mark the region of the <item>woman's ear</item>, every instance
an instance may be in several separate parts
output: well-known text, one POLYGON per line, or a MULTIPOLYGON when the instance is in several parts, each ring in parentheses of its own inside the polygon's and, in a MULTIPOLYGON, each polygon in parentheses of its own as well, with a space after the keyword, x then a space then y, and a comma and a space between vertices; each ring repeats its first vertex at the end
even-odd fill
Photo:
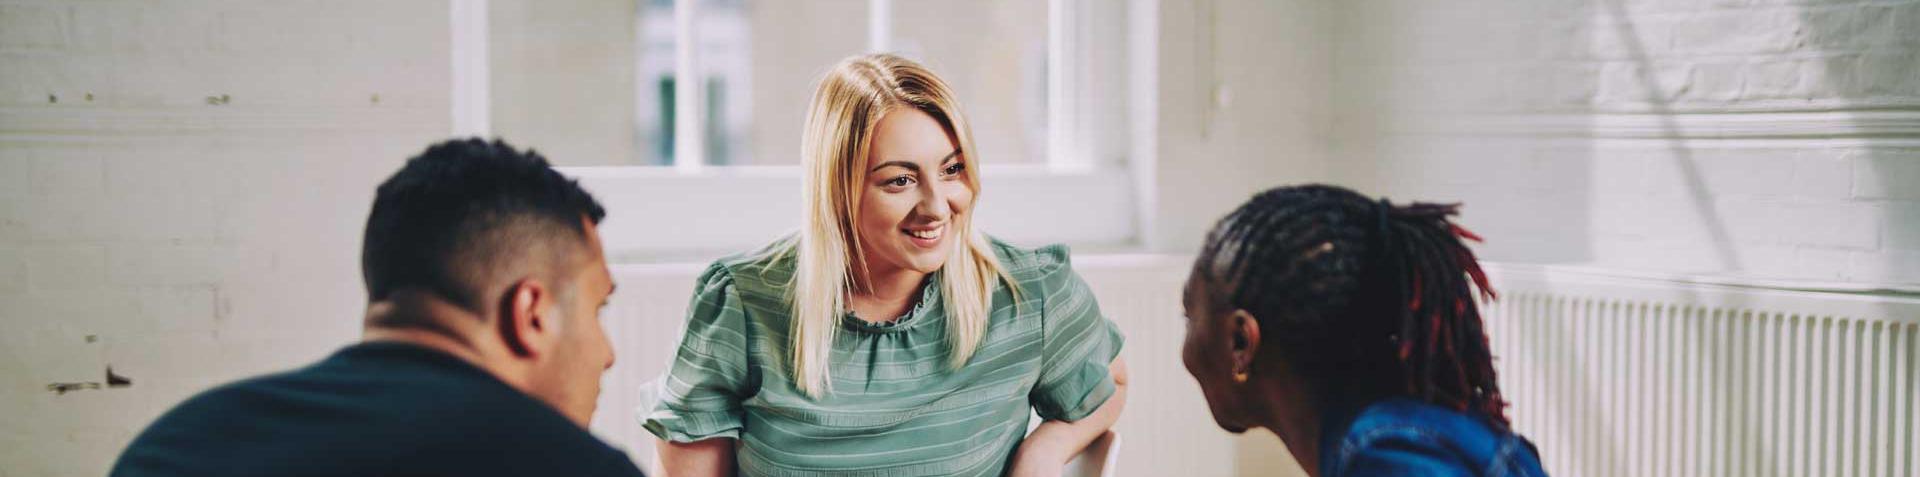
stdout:
POLYGON ((501 336, 511 352, 520 356, 532 356, 545 352, 542 340, 552 327, 551 319, 546 312, 552 297, 545 285, 538 280, 529 278, 517 282, 509 288, 498 324, 501 336))
POLYGON ((1245 310, 1235 309, 1229 317, 1228 332, 1231 338, 1232 370, 1234 379, 1239 382, 1246 382, 1250 376, 1261 342, 1261 330, 1255 317, 1245 310))

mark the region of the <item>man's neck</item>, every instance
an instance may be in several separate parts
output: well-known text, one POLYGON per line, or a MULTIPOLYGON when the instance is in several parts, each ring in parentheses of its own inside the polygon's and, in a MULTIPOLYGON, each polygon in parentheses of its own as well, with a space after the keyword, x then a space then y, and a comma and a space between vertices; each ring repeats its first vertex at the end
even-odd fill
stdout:
POLYGON ((370 303, 364 322, 362 342, 395 342, 416 345, 444 353, 467 362, 516 388, 521 387, 523 380, 507 371, 507 360, 500 359, 510 353, 498 339, 487 339, 488 321, 481 316, 437 296, 420 292, 404 291, 394 293, 386 300, 370 303))
POLYGON ((363 330, 362 343, 403 343, 435 350, 462 360, 482 369, 486 368, 484 358, 470 346, 460 340, 435 331, 415 328, 400 328, 370 327, 363 330))

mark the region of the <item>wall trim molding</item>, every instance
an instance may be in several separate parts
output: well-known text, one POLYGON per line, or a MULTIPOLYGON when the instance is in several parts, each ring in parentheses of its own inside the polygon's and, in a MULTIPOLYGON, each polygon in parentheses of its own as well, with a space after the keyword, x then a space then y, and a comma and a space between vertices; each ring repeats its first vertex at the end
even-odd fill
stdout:
POLYGON ((1376 132, 1391 135, 1489 136, 1556 138, 1634 139, 1882 139, 1906 140, 1920 139, 1920 109, 1891 110, 1797 111, 1786 112, 1564 113, 1393 113, 1382 115, 1376 123, 1376 132))
POLYGON ((1818 294, 1834 297, 1856 297, 1862 299, 1904 303, 1909 306, 1920 307, 1920 283, 1903 283, 1860 281, 1834 281, 1771 279, 1722 273, 1678 273, 1582 265, 1539 264, 1515 262, 1482 261, 1482 265, 1491 273, 1516 277, 1527 277, 1545 283, 1582 281, 1595 283, 1608 282, 1631 284, 1636 286, 1678 289, 1706 289, 1764 292, 1818 294))
POLYGON ((235 133, 379 132, 430 132, 443 135, 451 130, 445 107, 377 106, 351 108, 217 105, 126 108, 91 106, 51 106, 0 106, 0 137, 9 140, 54 139, 74 137, 173 136, 223 136, 235 133))

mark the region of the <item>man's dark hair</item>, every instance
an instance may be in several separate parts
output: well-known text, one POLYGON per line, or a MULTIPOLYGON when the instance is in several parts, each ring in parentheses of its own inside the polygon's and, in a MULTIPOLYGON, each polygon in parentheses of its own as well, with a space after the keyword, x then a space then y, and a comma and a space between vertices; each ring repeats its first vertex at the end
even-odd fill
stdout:
POLYGON ((531 150, 521 152, 501 140, 455 139, 432 145, 380 185, 367 223, 362 250, 362 267, 370 301, 383 301, 399 289, 427 290, 471 311, 484 310, 484 288, 501 273, 536 273, 543 270, 565 270, 574 252, 588 242, 583 218, 597 224, 606 216, 603 208, 574 181, 556 172, 545 158, 531 150))
POLYGON ((1457 213, 1458 204, 1416 203, 1397 205, 1335 186, 1307 185, 1272 189, 1259 194, 1220 221, 1208 238, 1196 264, 1196 273, 1210 285, 1213 303, 1250 311, 1286 361, 1319 386, 1332 402, 1358 402, 1377 397, 1405 395, 1464 411, 1472 410, 1500 426, 1507 425, 1501 393, 1474 294, 1475 287, 1490 300, 1494 294, 1472 251, 1462 242, 1479 238, 1447 219, 1457 213))

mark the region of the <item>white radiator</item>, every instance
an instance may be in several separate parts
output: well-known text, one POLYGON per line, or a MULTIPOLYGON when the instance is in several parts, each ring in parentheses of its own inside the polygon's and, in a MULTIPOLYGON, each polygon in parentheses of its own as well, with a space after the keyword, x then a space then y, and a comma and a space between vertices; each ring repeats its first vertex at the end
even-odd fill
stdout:
POLYGON ((1508 266, 1492 269, 1503 299, 1488 308, 1488 327, 1514 426, 1538 445, 1548 469, 1555 476, 1603 475, 1744 476, 1917 476, 1920 445, 1915 438, 1919 379, 1920 300, 1891 294, 1820 293, 1694 283, 1674 279, 1622 278, 1589 271, 1508 266))

